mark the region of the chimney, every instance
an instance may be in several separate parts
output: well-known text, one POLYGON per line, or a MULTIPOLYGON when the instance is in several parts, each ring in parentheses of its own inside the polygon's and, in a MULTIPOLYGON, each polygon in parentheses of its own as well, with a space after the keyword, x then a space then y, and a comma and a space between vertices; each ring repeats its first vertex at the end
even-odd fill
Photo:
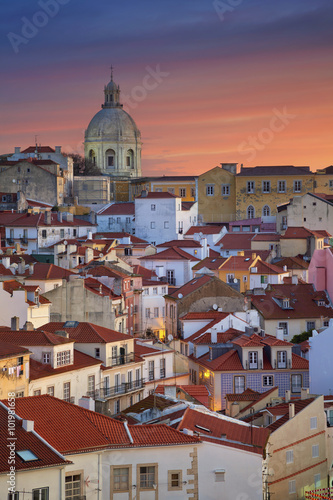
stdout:
POLYGON ((252 258, 253 260, 256 259, 257 256, 256 253, 252 253, 252 258))
POLYGON ((89 215, 89 222, 92 224, 96 224, 96 212, 92 211, 91 211, 89 215))
POLYGON ((236 175, 237 169, 237 163, 221 163, 221 168, 227 171, 228 171, 233 174, 236 175))
POLYGON ((291 396, 290 390, 286 390, 285 393, 285 402, 289 402, 290 400, 290 394, 291 396))
POLYGON ((176 391, 176 386, 164 386, 164 395, 175 399, 177 398, 176 391))
POLYGON ((61 152, 61 146, 55 146, 55 153, 60 154, 61 152))
POLYGON ((193 436, 193 430, 190 430, 186 428, 184 428, 183 431, 184 434, 191 436, 193 436))
POLYGON ((292 278, 292 284, 297 285, 298 283, 298 277, 297 275, 293 275, 292 278))
POLYGON ((309 389, 307 388, 302 388, 301 391, 301 400, 304 400, 308 398, 309 396, 309 389))
POLYGON ((34 272, 34 266, 35 264, 31 262, 30 264, 29 262, 29 275, 32 275, 34 272))
POLYGON ((295 415, 295 407, 294 403, 289 403, 289 419, 292 419, 295 415))
POLYGON ((61 211, 58 211, 57 216, 58 221, 61 223, 62 223, 63 219, 63 215, 61 211))
POLYGON ((142 198, 146 198, 147 196, 147 190, 142 190, 141 195, 142 198))
POLYGON ((45 211, 44 216, 44 223, 48 225, 52 224, 51 223, 51 211, 45 211))
POLYGON ((276 330, 276 338, 280 340, 284 340, 284 332, 283 328, 281 328, 277 327, 276 330))
POLYGON ((217 328, 211 328, 211 343, 217 343, 217 328))
POLYGON ((285 264, 283 267, 283 272, 287 272, 287 267, 285 264))
POLYGON ((88 240, 92 240, 92 231, 88 231, 88 235, 87 238, 88 240))
POLYGON ((7 270, 10 266, 10 257, 8 256, 3 256, 2 259, 2 264, 7 270))
POLYGON ((78 400, 78 406, 87 409, 91 411, 95 411, 95 401, 90 397, 86 397, 84 396, 78 400))
POLYGON ((230 417, 235 417, 239 412, 239 404, 238 402, 234 402, 231 404, 230 417))
POLYGON ((32 322, 30 322, 26 321, 23 327, 24 330, 29 331, 34 331, 34 326, 32 322))
POLYGON ((14 152, 14 154, 20 154, 20 149, 22 148, 18 147, 15 147, 14 152))
POLYGON ((11 330, 14 331, 18 331, 19 329, 19 317, 15 316, 11 318, 11 330))
POLYGON ((18 274, 22 275, 23 273, 24 275, 25 269, 25 262, 23 258, 20 258, 20 260, 18 264, 18 274))
POLYGON ((27 420, 23 419, 22 422, 22 426, 24 430, 28 432, 32 432, 34 429, 34 421, 30 420, 27 420))

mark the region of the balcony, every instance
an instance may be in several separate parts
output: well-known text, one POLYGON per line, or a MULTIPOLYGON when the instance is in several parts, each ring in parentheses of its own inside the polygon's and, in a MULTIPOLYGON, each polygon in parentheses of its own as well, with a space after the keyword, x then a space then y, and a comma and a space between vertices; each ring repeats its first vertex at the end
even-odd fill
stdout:
POLYGON ((167 280, 169 285, 174 286, 176 286, 176 278, 170 277, 168 277, 167 280))
POLYGON ((134 362, 135 358, 135 354, 133 353, 128 353, 130 354, 126 354, 108 358, 108 362, 107 366, 109 367, 123 365, 129 363, 134 362))
POLYGON ((116 397, 134 392, 143 389, 145 385, 144 379, 139 379, 134 381, 125 383, 121 383, 117 385, 109 387, 103 387, 99 388, 94 391, 87 392, 87 397, 91 397, 94 399, 106 399, 116 397))

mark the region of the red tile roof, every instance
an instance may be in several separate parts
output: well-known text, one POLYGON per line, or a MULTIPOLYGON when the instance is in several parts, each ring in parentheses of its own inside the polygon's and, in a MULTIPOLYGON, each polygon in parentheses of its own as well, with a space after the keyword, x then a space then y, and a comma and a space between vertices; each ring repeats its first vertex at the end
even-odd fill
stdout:
POLYGON ((143 345, 136 341, 135 342, 135 354, 140 356, 153 355, 165 355, 166 353, 170 353, 174 352, 170 350, 166 350, 162 351, 159 349, 154 348, 153 345, 143 345))
POLYGON ((191 269, 196 271, 201 269, 205 267, 206 268, 212 270, 216 270, 220 268, 220 267, 227 259, 219 256, 217 257, 211 257, 211 256, 202 260, 191 269))
MULTIPOLYGON (((269 431, 273 432, 280 427, 289 420, 289 403, 284 402, 279 404, 272 407, 266 408, 270 413, 281 416, 276 421, 266 427, 269 431)), ((302 400, 293 400, 292 402, 295 408, 295 416, 298 413, 315 400, 315 398, 310 398, 302 400)))
POLYGON ((205 234, 219 234, 221 231, 223 226, 222 225, 218 225, 214 226, 215 225, 210 225, 208 226, 191 226, 187 232, 186 232, 185 236, 188 236, 200 233, 205 234))
POLYGON ((66 327, 64 322, 51 322, 44 325, 36 330, 44 330, 48 332, 65 331, 69 334, 69 338, 76 341, 78 343, 104 343, 115 342, 121 340, 130 340, 132 337, 114 330, 90 323, 86 322, 80 322, 76 327, 66 327))
MULTIPOLYGON (((74 342, 73 340, 65 337, 60 336, 50 332, 44 331, 44 326, 38 330, 29 331, 21 330, 16 331, 8 329, 7 331, 0 331, 0 340, 16 345, 25 346, 49 346, 65 344, 70 344, 74 342)), ((57 330, 61 330, 59 327, 57 330)))
POLYGON ((175 291, 171 293, 169 293, 170 296, 176 298, 183 298, 179 296, 181 295, 185 297, 189 295, 214 279, 211 276, 205 275, 198 277, 191 280, 181 287, 179 288, 175 291))
POLYGON ((286 231, 284 235, 281 235, 281 239, 305 239, 309 237, 314 236, 314 232, 307 229, 303 227, 293 227, 289 226, 286 231))
POLYGON ((245 249, 251 250, 251 241, 253 237, 256 233, 227 233, 218 241, 217 245, 220 245, 221 250, 247 250, 245 249))
POLYGON ((91 292, 101 296, 104 297, 109 297, 111 301, 112 300, 117 299, 121 299, 122 296, 120 295, 115 294, 112 289, 111 289, 96 279, 92 278, 85 278, 84 280, 84 284, 85 288, 91 292))
POLYGON ((0 264, 0 276, 9 276, 13 277, 13 274, 10 269, 8 269, 2 264, 0 264))
MULTIPOLYGON (((211 333, 205 330, 209 329, 220 321, 218 320, 214 320, 206 326, 201 329, 197 332, 186 339, 187 342, 191 342, 196 345, 203 344, 213 344, 211 337, 211 333)), ((217 343, 222 344, 227 343, 242 335, 243 332, 232 328, 231 328, 224 332, 217 332, 217 343)))
POLYGON ((146 199, 144 198, 151 199, 156 199, 175 198, 180 198, 180 196, 177 196, 169 192, 147 192, 144 194, 141 193, 139 196, 136 196, 136 199, 146 199))
POLYGON ((258 242, 256 241, 279 241, 280 239, 280 234, 274 233, 256 233, 252 239, 252 241, 258 242))
MULTIPOLYGON (((54 149, 48 146, 37 146, 37 149, 38 153, 54 153, 55 151, 54 149)), ((36 146, 31 146, 21 151, 21 153, 26 154, 31 153, 35 153, 36 149, 36 146)))
POLYGON ((139 257, 139 259, 144 260, 180 260, 199 261, 199 259, 182 250, 181 248, 173 247, 167 249, 156 254, 139 257))
POLYGON ((309 265, 309 263, 298 257, 287 257, 277 262, 275 262, 275 266, 283 268, 285 266, 287 266, 287 269, 299 269, 304 270, 308 269, 309 265))
MULTIPOLYGON (((210 394, 206 386, 202 385, 176 385, 176 389, 177 393, 182 391, 188 394, 189 396, 208 408, 209 406, 209 396, 210 394)), ((165 387, 174 387, 174 385, 169 386, 167 385, 158 385, 154 392, 157 394, 165 394, 165 387)), ((172 419, 168 413, 168 418, 172 419)), ((181 413, 183 414, 185 410, 181 413)))
POLYGON ((134 215, 135 213, 135 206, 134 202, 124 202, 120 203, 115 203, 105 208, 103 208, 96 214, 99 215, 107 216, 110 215, 134 215))
POLYGON ((156 245, 156 248, 167 248, 171 247, 190 248, 201 248, 201 246, 200 242, 195 240, 189 239, 185 239, 181 240, 173 240, 156 245))
POLYGON ((123 232, 98 232, 93 235, 93 239, 98 239, 102 238, 111 239, 116 239, 121 240, 119 239, 130 237, 130 241, 133 243, 147 243, 147 241, 130 234, 131 233, 123 232))
POLYGON ((261 396, 262 394, 249 388, 246 389, 246 390, 239 394, 233 393, 226 394, 225 399, 232 402, 237 401, 254 401, 258 400, 261 396))
POLYGON ((223 319, 230 313, 219 312, 221 311, 216 311, 212 309, 212 310, 205 312, 190 312, 181 317, 181 320, 212 320, 210 321, 223 319))
MULTIPOLYGON (((63 467, 67 464, 73 462, 68 462, 53 450, 38 436, 32 432, 25 431, 22 426, 22 421, 15 418, 15 452, 26 450, 30 450, 39 460, 26 461, 22 460, 16 452, 15 457, 15 472, 56 466, 63 467)), ((10 440, 10 436, 8 432, 8 423, 9 419, 8 410, 0 405, 0 426, 1 430, 0 435, 0 473, 6 473, 11 471, 9 457, 9 450, 8 445, 14 442, 10 440)), ((3 489, 3 495, 7 497, 3 489)))
POLYGON ((266 166, 246 167, 242 167, 240 173, 237 174, 237 176, 244 176, 248 177, 255 176, 278 176, 282 177, 286 175, 312 175, 314 174, 310 171, 310 167, 306 166, 279 165, 281 166, 266 166))
POLYGON ((150 279, 154 276, 155 277, 157 277, 156 272, 153 270, 148 269, 140 265, 134 265, 133 268, 133 272, 134 274, 142 276, 143 278, 150 279))
POLYGON ((266 429, 254 426, 223 416, 216 416, 212 413, 197 411, 188 407, 177 427, 178 430, 188 429, 200 435, 201 439, 206 440, 212 440, 220 445, 232 447, 256 453, 262 455, 270 432, 266 429))
MULTIPOLYGON (((236 271, 240 270, 247 271, 251 266, 254 263, 255 259, 251 257, 239 256, 231 256, 221 265, 220 270, 225 271, 236 271)), ((279 272, 281 272, 280 269, 279 272)))
POLYGON ((30 380, 36 380, 42 378, 51 376, 52 377, 59 374, 70 372, 102 364, 102 361, 94 358, 88 355, 74 349, 74 355, 73 364, 67 365, 62 366, 57 368, 52 368, 52 365, 44 364, 30 357, 30 380))
POLYGON ((0 332, 0 358, 4 358, 15 357, 19 355, 23 355, 28 354, 31 352, 29 350, 23 347, 15 345, 11 343, 6 341, 6 338, 1 337, 1 330, 0 332))
POLYGON ((30 274, 29 269, 25 269, 24 275, 26 280, 53 280, 68 279, 70 275, 75 275, 76 273, 53 264, 47 263, 36 262, 34 265, 32 274, 30 274))
POLYGON ((50 227, 57 226, 66 227, 87 226, 91 227, 96 225, 78 218, 74 218, 72 222, 65 220, 59 222, 57 213, 51 212, 51 221, 49 225, 45 223, 45 213, 33 214, 29 212, 25 214, 22 214, 17 218, 6 224, 6 226, 15 227, 50 227))
POLYGON ((128 278, 128 275, 120 271, 110 267, 103 265, 99 265, 90 268, 86 270, 86 274, 89 275, 99 277, 108 276, 106 277, 121 278, 128 278))

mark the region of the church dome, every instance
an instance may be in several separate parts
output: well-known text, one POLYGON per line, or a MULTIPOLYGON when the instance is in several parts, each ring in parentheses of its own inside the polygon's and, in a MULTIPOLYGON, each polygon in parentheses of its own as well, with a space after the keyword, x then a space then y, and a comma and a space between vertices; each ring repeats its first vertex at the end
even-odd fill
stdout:
POLYGON ((120 107, 105 107, 95 115, 90 122, 86 131, 86 139, 97 139, 103 137, 104 139, 111 140, 131 139, 133 140, 140 139, 140 132, 134 121, 130 115, 120 107))

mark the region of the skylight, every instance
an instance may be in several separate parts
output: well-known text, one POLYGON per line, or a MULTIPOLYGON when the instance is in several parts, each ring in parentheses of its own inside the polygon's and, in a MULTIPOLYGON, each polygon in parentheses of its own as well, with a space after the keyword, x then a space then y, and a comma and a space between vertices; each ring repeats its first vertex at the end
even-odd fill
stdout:
POLYGON ((76 328, 79 324, 79 322, 77 321, 66 321, 63 326, 63 328, 76 328))
POLYGON ((17 455, 25 462, 31 461, 38 460, 38 457, 30 450, 23 450, 19 451, 16 451, 17 455))
POLYGON ((213 432, 209 429, 197 424, 195 424, 195 427, 209 433, 213 432))

